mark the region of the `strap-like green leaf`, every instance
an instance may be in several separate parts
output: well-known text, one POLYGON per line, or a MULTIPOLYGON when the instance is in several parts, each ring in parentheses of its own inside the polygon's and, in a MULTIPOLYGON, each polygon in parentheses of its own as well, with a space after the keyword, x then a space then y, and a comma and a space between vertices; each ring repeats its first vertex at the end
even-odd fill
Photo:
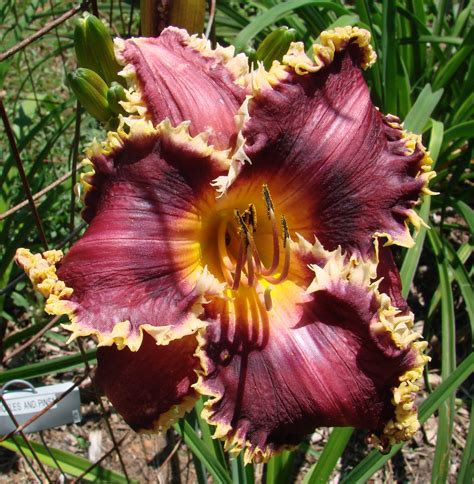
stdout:
MULTIPOLYGON (((66 451, 50 447, 46 448, 43 444, 30 440, 29 442, 40 461, 46 466, 58 469, 58 464, 62 472, 75 477, 81 476, 93 463, 89 460, 66 451)), ((121 474, 98 465, 86 473, 83 477, 84 481, 91 482, 105 482, 124 483, 137 482, 128 480, 121 474)), ((11 439, 1 442, 0 445, 12 451, 17 451, 19 446, 25 455, 31 458, 32 454, 24 438, 19 435, 15 436, 15 442, 11 439)))
MULTIPOLYGON (((457 368, 421 405, 419 413, 419 419, 422 424, 434 413, 449 396, 455 392, 456 388, 464 382, 474 371, 474 352, 462 362, 457 368)), ((341 483, 354 484, 364 483, 401 449, 402 445, 400 444, 393 447, 391 451, 387 454, 382 454, 375 450, 366 457, 345 477, 341 483)))
POLYGON ((325 9, 331 10, 335 12, 339 15, 349 14, 350 12, 345 8, 333 2, 316 0, 291 0, 278 4, 250 22, 238 35, 235 40, 234 44, 237 52, 242 51, 257 34, 267 27, 271 25, 284 16, 292 11, 307 5, 313 5, 325 9))

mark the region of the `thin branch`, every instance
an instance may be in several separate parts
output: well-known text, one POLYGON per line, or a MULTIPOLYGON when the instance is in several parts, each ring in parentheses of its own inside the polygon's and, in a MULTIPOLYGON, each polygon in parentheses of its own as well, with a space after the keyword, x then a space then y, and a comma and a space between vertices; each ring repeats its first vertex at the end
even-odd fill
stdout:
MULTIPOLYGON (((70 199, 70 229, 73 230, 74 228, 75 202, 76 198, 75 190, 77 166, 78 151, 80 138, 81 116, 81 106, 78 100, 76 104, 76 109, 75 130, 73 143, 72 150, 72 179, 70 199)), ((83 166, 82 161, 78 166, 83 166)))
POLYGON ((56 316, 40 330, 33 336, 22 345, 17 348, 9 353, 9 354, 4 356, 2 363, 4 365, 11 359, 15 356, 21 353, 29 347, 51 328, 56 325, 61 316, 56 316))
POLYGON ((46 250, 48 249, 48 245, 39 214, 33 199, 29 183, 27 178, 16 142, 4 105, 2 97, 0 95, 0 115, 3 121, 12 152, 21 178, 24 190, 29 202, 41 240, 46 250))
MULTIPOLYGON (((71 170, 32 196, 33 200, 36 201, 44 195, 65 181, 70 177, 76 173, 72 170, 71 170)), ((0 214, 0 221, 1 221, 24 207, 30 202, 27 200, 25 200, 20 203, 6 211, 0 214)), ((76 171, 85 165, 82 162, 76 167, 76 171)))
MULTIPOLYGON (((117 449, 114 445, 110 450, 106 452, 103 456, 89 467, 80 475, 73 480, 72 479, 71 484, 82 482, 82 481, 86 475, 99 465, 117 449)), ((123 437, 118 441, 116 445, 119 446, 123 443, 130 433, 130 431, 127 431, 123 437)), ((128 481, 128 476, 127 479, 128 481)))
MULTIPOLYGON (((121 465, 122 471, 128 482, 129 478, 125 464, 117 443, 114 433, 107 414, 107 411, 100 395, 97 394, 98 400, 107 429, 112 441, 121 465)), ((79 337, 76 342, 83 357, 84 363, 88 372, 92 371, 83 346, 82 341, 79 337)))
POLYGON ((79 378, 73 385, 43 408, 43 409, 34 415, 29 419, 21 425, 17 425, 16 429, 4 436, 0 437, 0 443, 8 439, 14 437, 18 433, 22 434, 22 431, 31 424, 43 415, 49 410, 63 399, 77 387, 90 375, 87 371, 86 374, 79 378))
POLYGON ((205 36, 208 40, 210 35, 214 24, 216 5, 216 0, 210 0, 210 9, 208 22, 205 34, 205 36))
POLYGON ((86 0, 79 5, 69 10, 59 17, 48 23, 45 26, 38 30, 33 34, 17 44, 0 55, 0 63, 13 55, 28 45, 32 43, 37 40, 60 24, 64 22, 73 16, 77 13, 85 9, 88 3, 86 0))
POLYGON ((37 454, 29 441, 26 437, 23 431, 18 429, 20 426, 16 418, 12 412, 3 395, 0 395, 0 400, 16 428, 15 433, 19 432, 23 439, 41 470, 45 476, 47 481, 50 483, 52 482, 47 472, 37 454))

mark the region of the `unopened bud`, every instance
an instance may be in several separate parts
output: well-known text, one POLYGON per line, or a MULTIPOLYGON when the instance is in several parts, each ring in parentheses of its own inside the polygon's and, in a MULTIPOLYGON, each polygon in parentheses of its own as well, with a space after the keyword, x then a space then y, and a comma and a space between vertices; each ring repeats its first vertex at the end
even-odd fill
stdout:
POLYGON ((127 97, 123 86, 113 81, 110 87, 107 92, 107 99, 110 109, 116 114, 121 114, 125 115, 126 113, 125 109, 120 105, 120 101, 126 101, 127 97))
POLYGON ((86 19, 87 41, 95 56, 97 62, 101 67, 103 74, 103 78, 109 86, 114 81, 121 83, 124 83, 124 79, 119 77, 117 73, 121 70, 121 68, 116 59, 114 51, 114 44, 108 30, 102 22, 96 17, 90 14, 86 19))
POLYGON ((98 120, 106 123, 113 114, 108 105, 107 96, 108 87, 104 81, 98 74, 91 70, 86 68, 79 68, 68 76, 69 84, 80 102, 87 111, 98 120))
POLYGON ((290 45, 295 39, 295 30, 284 27, 280 27, 269 34, 262 42, 258 48, 256 54, 256 60, 263 62, 265 68, 267 69, 271 67, 273 61, 276 60, 280 61, 287 52, 290 45))
POLYGON ((86 34, 86 22, 85 18, 80 18, 77 22, 75 27, 74 34, 74 44, 77 61, 79 67, 84 68, 90 69, 94 71, 98 72, 99 66, 96 65, 94 56, 89 48, 87 41, 86 34))
POLYGON ((108 85, 114 81, 124 84, 124 79, 120 78, 117 74, 121 68, 116 59, 115 55, 113 42, 106 27, 101 20, 94 16, 89 14, 77 22, 74 34, 76 54, 79 66, 93 70, 103 78, 108 85))

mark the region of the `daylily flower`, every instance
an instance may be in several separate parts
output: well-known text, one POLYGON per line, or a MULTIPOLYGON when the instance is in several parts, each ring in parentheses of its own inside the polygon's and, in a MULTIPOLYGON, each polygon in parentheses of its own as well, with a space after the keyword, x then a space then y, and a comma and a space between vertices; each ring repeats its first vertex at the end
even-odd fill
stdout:
POLYGON ((410 247, 413 243, 407 224, 421 222, 413 209, 432 176, 431 161, 418 136, 404 130, 395 116, 381 114, 373 105, 361 71, 376 61, 368 31, 349 26, 322 33, 310 59, 301 43, 293 43, 281 62, 275 61, 268 72, 261 65, 249 73, 245 55, 234 56, 232 47, 212 50, 206 41, 176 28, 167 28, 158 39, 139 38, 116 42, 116 55, 129 86, 118 128, 101 143, 94 142, 87 155, 93 171, 83 176, 85 208, 83 214, 90 227, 64 258, 58 250, 35 255, 20 248, 16 259, 45 297, 48 314, 69 314, 72 337, 94 335, 99 345, 96 381, 128 423, 136 430, 163 430, 190 409, 201 394, 208 397, 202 417, 216 426, 216 435, 235 451, 245 450, 245 460, 265 461, 274 453, 296 444, 317 426, 352 426, 370 430, 370 440, 381 449, 410 438, 419 428, 414 399, 425 361, 425 344, 413 329, 413 316, 400 293, 400 279, 388 244, 410 247))

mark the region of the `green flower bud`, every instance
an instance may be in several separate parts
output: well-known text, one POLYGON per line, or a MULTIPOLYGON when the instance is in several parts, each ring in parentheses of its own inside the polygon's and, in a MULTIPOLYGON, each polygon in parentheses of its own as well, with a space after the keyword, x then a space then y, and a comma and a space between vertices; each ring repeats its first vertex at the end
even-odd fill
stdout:
POLYGON ((122 85, 121 85, 116 82, 113 82, 107 92, 107 99, 110 109, 116 114, 127 114, 123 107, 119 103, 119 101, 123 101, 127 100, 125 91, 122 85))
POLYGON ((75 49, 79 67, 92 70, 104 79, 107 85, 114 81, 125 84, 124 79, 120 78, 117 73, 121 68, 117 62, 115 56, 113 42, 105 25, 95 16, 89 14, 78 20, 74 31, 75 49))
POLYGON ((68 75, 69 84, 80 102, 89 113, 98 120, 105 123, 113 114, 109 107, 107 99, 107 94, 108 86, 98 74, 91 70, 86 68, 79 68, 68 75))
POLYGON ((284 27, 280 27, 269 34, 262 42, 258 48, 256 54, 256 60, 263 62, 265 68, 267 69, 271 67, 273 61, 276 60, 280 61, 287 52, 290 45, 295 39, 295 30, 284 27))
POLYGON ((95 63, 95 59, 91 52, 87 43, 86 32, 86 23, 85 18, 82 18, 77 21, 76 26, 74 32, 74 44, 78 65, 79 67, 84 68, 90 69, 94 71, 98 72, 99 67, 95 63))
POLYGON ((113 42, 105 25, 96 16, 90 15, 85 18, 85 27, 87 44, 95 59, 96 64, 99 66, 101 76, 109 86, 114 81, 124 84, 125 80, 121 78, 116 74, 122 69, 115 57, 113 42))

